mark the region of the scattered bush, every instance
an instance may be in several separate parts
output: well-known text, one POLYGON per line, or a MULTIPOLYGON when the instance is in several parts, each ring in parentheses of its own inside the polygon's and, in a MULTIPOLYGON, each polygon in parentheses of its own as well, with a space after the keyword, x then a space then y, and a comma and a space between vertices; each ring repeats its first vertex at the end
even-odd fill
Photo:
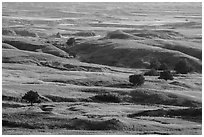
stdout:
POLYGON ((56 34, 56 38, 61 38, 62 37, 60 33, 59 32, 56 34))
POLYGON ((26 100, 31 103, 31 106, 33 106, 33 103, 39 103, 40 101, 40 97, 38 93, 31 90, 27 92, 22 98, 22 99, 26 100))
POLYGON ((140 85, 144 84, 145 79, 143 75, 141 74, 137 75, 130 75, 129 78, 129 82, 133 84, 134 85, 140 86, 140 85))
POLYGON ((173 80, 173 76, 171 72, 172 71, 166 70, 164 70, 164 71, 160 73, 160 77, 157 79, 165 79, 166 81, 169 80, 173 80))
POLYGON ((75 38, 69 38, 66 43, 68 46, 75 46, 75 38))
POLYGON ((176 64, 174 70, 178 73, 182 74, 186 74, 193 71, 193 68, 190 64, 186 59, 182 60, 181 60, 177 63, 176 64))
POLYGON ((165 63, 162 63, 159 68, 159 70, 169 70, 169 66, 165 63))
POLYGON ((149 68, 152 69, 158 70, 161 64, 158 60, 154 60, 150 62, 150 64, 149 68))
POLYGON ((158 70, 155 70, 154 68, 144 73, 145 76, 158 76, 160 74, 156 71, 158 70))
POLYGON ((117 103, 121 102, 121 99, 118 95, 114 94, 107 93, 103 93, 103 94, 96 95, 90 98, 93 100, 103 102, 110 102, 117 103))

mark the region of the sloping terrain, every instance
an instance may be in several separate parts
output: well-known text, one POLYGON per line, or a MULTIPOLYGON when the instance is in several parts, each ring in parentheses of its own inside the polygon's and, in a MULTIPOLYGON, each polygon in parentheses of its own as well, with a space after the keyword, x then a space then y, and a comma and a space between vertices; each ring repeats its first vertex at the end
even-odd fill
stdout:
MULTIPOLYGON (((193 57, 189 55, 176 50, 171 50, 164 47, 154 46, 148 45, 139 41, 129 40, 93 40, 95 41, 90 41, 82 43, 76 46, 71 49, 72 50, 77 53, 77 54, 80 58, 81 61, 100 64, 108 65, 113 66, 127 67, 138 68, 147 68, 150 62, 155 59, 156 60, 167 63, 172 69, 180 58, 186 58, 195 68, 196 72, 201 72, 202 66, 201 60, 195 57, 193 57)), ((198 51, 202 53, 200 48, 198 51)))
POLYGON ((36 40, 34 41, 27 39, 29 38, 25 38, 19 37, 21 38, 11 37, 3 37, 3 40, 2 38, 3 43, 6 43, 11 45, 21 50, 25 50, 37 52, 41 52, 50 54, 61 57, 68 58, 69 56, 66 52, 50 44, 45 43, 41 43, 41 42, 36 40))
POLYGON ((138 37, 124 32, 120 30, 116 30, 116 31, 109 32, 106 36, 105 39, 144 39, 142 37, 138 37))
POLYGON ((144 135, 148 134, 165 135, 202 135, 202 30, 202 3, 99 3, 37 3, 8 3, 4 2, 2 5, 2 35, 2 133, 5 135, 45 135, 59 135, 100 135, 144 135), (167 64, 172 73, 174 80, 168 80, 158 79, 159 76, 144 76, 145 80, 143 85, 137 86, 129 82, 129 76, 133 74, 143 74, 149 70, 150 63, 155 60, 167 64), (186 74, 178 74, 173 70, 176 63, 181 59, 186 59, 194 68, 193 72, 186 74), (32 106, 25 100, 21 98, 30 90, 38 92, 40 101, 32 106), (66 44, 69 38, 75 38, 75 43, 70 46, 66 44))
POLYGON ((4 43, 2 43, 2 48, 7 49, 18 49, 16 48, 11 45, 4 43))

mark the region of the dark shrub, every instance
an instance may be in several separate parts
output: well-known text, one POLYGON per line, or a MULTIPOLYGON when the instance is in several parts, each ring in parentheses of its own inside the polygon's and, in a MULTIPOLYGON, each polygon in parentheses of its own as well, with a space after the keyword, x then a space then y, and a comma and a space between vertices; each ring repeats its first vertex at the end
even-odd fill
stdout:
POLYGON ((164 71, 160 73, 160 77, 158 79, 172 80, 173 80, 173 76, 171 72, 172 71, 166 70, 164 70, 164 71))
POLYGON ((169 66, 165 63, 162 63, 159 68, 159 70, 169 70, 169 66))
POLYGON ((31 90, 27 92, 22 98, 22 99, 26 100, 31 103, 31 106, 33 106, 33 103, 40 103, 40 97, 38 93, 31 90))
POLYGON ((161 64, 158 60, 154 60, 150 62, 150 66, 149 67, 150 69, 154 68, 154 69, 158 70, 161 64))
POLYGON ((158 70, 152 69, 144 73, 145 76, 158 76, 160 74, 156 71, 158 70))
POLYGON ((90 98, 93 100, 103 102, 110 102, 117 103, 121 102, 121 98, 117 95, 108 93, 104 93, 102 94, 96 95, 90 98))
POLYGON ((129 82, 133 84, 133 85, 137 85, 138 86, 144 84, 145 79, 143 75, 141 74, 137 75, 130 75, 129 78, 129 82))
POLYGON ((174 69, 177 73, 186 74, 193 71, 193 68, 190 64, 186 59, 182 60, 181 60, 177 63, 176 64, 174 69))
POLYGON ((75 38, 69 38, 66 43, 68 46, 75 46, 75 38))

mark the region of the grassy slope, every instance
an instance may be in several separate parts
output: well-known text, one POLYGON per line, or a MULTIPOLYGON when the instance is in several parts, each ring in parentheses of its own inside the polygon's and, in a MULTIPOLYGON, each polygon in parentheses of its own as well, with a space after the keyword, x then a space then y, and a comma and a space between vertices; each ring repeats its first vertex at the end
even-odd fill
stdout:
MULTIPOLYGON (((202 78, 201 74, 176 75, 174 81, 168 81, 160 80, 155 77, 146 76, 145 84, 140 87, 133 87, 128 81, 128 75, 135 73, 141 73, 147 70, 142 69, 136 69, 112 67, 90 63, 90 62, 116 66, 129 67, 136 68, 141 66, 146 67, 152 58, 163 59, 171 66, 181 57, 187 58, 196 68, 199 72, 201 69, 202 38, 201 31, 202 23, 199 18, 201 6, 198 2, 197 4, 189 3, 176 4, 163 3, 158 7, 158 3, 142 4, 136 3, 116 4, 102 3, 99 7, 93 3, 75 4, 76 8, 86 12, 71 12, 72 8, 68 8, 71 3, 47 3, 43 6, 47 6, 46 11, 42 6, 43 3, 36 3, 34 7, 31 3, 26 3, 12 4, 4 3, 2 24, 7 27, 3 30, 3 34, 16 37, 5 36, 2 38, 13 46, 3 44, 3 69, 2 82, 3 88, 2 92, 3 96, 2 108, 3 116, 3 134, 118 134, 158 134, 162 135, 171 134, 202 134, 201 112, 202 94, 202 78), (108 36, 98 41, 94 41, 97 37, 92 39, 82 38, 86 42, 76 49, 80 58, 84 61, 89 63, 83 63, 73 59, 63 59, 58 57, 67 57, 67 53, 49 44, 45 44, 46 41, 51 41, 56 42, 55 38, 45 39, 39 39, 54 35, 58 32, 73 34, 81 30, 94 31, 100 35, 105 35, 109 29, 115 32, 110 32, 108 36), (21 96, 30 89, 38 91, 44 103, 38 104, 34 107, 29 106, 20 100, 21 96), (120 103, 103 102, 104 100, 95 100, 97 96, 103 96, 103 93, 114 95, 116 99, 120 99, 120 103), (127 28, 134 28, 137 30, 126 31, 127 28), (53 18, 66 17, 59 21, 53 18), (65 26, 66 22, 74 25, 72 26, 65 26), (168 12, 177 10, 179 7, 180 12, 168 12), (125 31, 114 31, 120 28, 125 31), (12 46, 19 48, 14 50, 12 46), (20 37, 26 35, 26 38, 20 37), (190 21, 182 21, 186 19, 190 21), (119 22, 115 24, 111 22, 119 22), (69 14, 67 10, 71 11, 69 14)), ((66 40, 65 38, 62 45, 66 40)))
POLYGON ((32 39, 20 37, 3 37, 2 41, 5 43, 9 44, 19 49, 24 50, 37 52, 41 52, 57 56, 61 57, 68 58, 69 56, 66 52, 50 44, 40 42, 40 40, 38 39, 32 39))
MULTIPOLYGON (((126 133, 131 134, 200 134, 200 124, 196 123, 190 119, 186 119, 171 117, 156 117, 152 120, 153 116, 149 117, 144 116, 136 119, 128 118, 127 115, 136 113, 140 111, 151 110, 156 110, 162 108, 174 109, 186 107, 201 107, 201 78, 200 74, 180 75, 176 76, 173 81, 168 81, 158 80, 157 77, 146 77, 146 83, 141 87, 133 87, 128 81, 128 76, 136 72, 140 73, 145 70, 137 70, 120 68, 86 63, 82 63, 73 59, 63 59, 49 54, 15 49, 6 49, 7 46, 3 48, 3 126, 4 134, 11 134, 10 130, 20 134, 27 134, 32 128, 32 134, 43 133, 41 132, 52 133, 50 130, 54 128, 61 131, 64 128, 69 129, 61 133, 57 132, 57 134, 78 134, 82 133, 86 134, 95 134, 94 130, 112 130, 112 132, 103 131, 102 134, 122 134, 126 133), (21 96, 30 89, 36 90, 43 98, 43 103, 38 105, 34 108, 30 108, 24 103, 15 103, 20 101, 21 96), (100 100, 94 100, 94 96, 106 93, 115 95, 122 101, 119 103, 100 103, 100 100), (75 68, 74 71, 62 71, 62 68, 75 68), (176 126, 166 126, 167 119, 169 124, 173 124, 176 126), (16 127, 21 127, 19 132, 16 131, 16 127), (47 62, 47 65, 43 64, 40 62, 47 62), (79 132, 72 132, 73 129, 79 132), (126 132, 117 132, 121 130, 126 132)), ((150 46, 141 44, 135 47, 131 42, 123 48, 124 43, 120 40, 115 40, 120 44, 112 46, 113 50, 122 49, 139 49, 146 50, 150 46)), ((106 46, 97 43, 97 47, 86 49, 92 51, 96 48, 102 48, 106 49, 106 46)), ((163 50, 160 48, 150 47, 154 50, 163 50)), ((112 45, 111 39, 105 45, 112 45)))
POLYGON ((109 87, 103 87, 107 82, 113 85, 118 83, 127 83, 128 77, 127 72, 96 72, 74 71, 62 71, 50 68, 31 65, 15 64, 4 63, 3 66, 3 121, 3 130, 4 134, 12 134, 11 131, 18 134, 44 134, 54 134, 50 129, 56 130, 55 134, 95 134, 95 130, 104 134, 200 134, 200 124, 193 121, 180 118, 158 116, 160 117, 148 117, 144 116, 135 118, 128 118, 127 115, 148 110, 157 110, 162 108, 169 109, 182 109, 189 106, 200 106, 201 102, 200 95, 200 86, 198 82, 202 78, 198 75, 200 74, 188 75, 184 77, 179 76, 174 80, 178 82, 171 84, 173 81, 166 82, 161 80, 157 80, 156 77, 146 77, 146 83, 142 87, 134 89, 126 87, 127 88, 109 87), (33 89, 39 92, 42 96, 46 96, 52 100, 57 97, 59 101, 66 101, 64 102, 47 102, 39 104, 32 108, 28 107, 25 103, 17 103, 12 101, 20 101, 16 98, 19 98, 30 89, 33 89), (104 92, 118 95, 122 99, 122 103, 101 103, 93 102, 89 99, 97 94, 99 95, 104 92), (91 78, 100 79, 102 85, 94 86, 95 80, 91 82, 91 78), (84 86, 81 82, 86 84, 86 78, 90 79, 89 86, 84 86), (181 84, 184 78, 188 84, 188 87, 181 84), (57 82, 47 82, 47 80, 57 80, 59 76, 61 79, 57 82), (105 129, 109 129, 113 132, 105 131, 100 131, 105 129), (74 83, 69 83, 69 79, 76 82, 74 83), (159 99, 151 100, 156 97, 159 99), (21 127, 17 132, 17 128, 21 127), (13 99, 8 97, 14 97, 13 99), (175 126, 169 126, 173 124, 175 126))
MULTIPOLYGON (((156 59, 166 63, 171 67, 173 68, 175 64, 178 60, 182 58, 186 58, 195 68, 196 71, 201 72, 201 62, 200 60, 196 58, 181 52, 174 50, 170 50, 162 47, 156 46, 152 46, 148 44, 143 44, 139 41, 131 40, 127 40, 116 39, 112 40, 106 40, 90 41, 82 43, 71 49, 77 53, 82 61, 95 63, 113 66, 134 67, 138 68, 139 67, 147 67, 149 63, 152 59, 156 59)), ((202 50, 198 49, 200 53, 200 51, 202 50)))

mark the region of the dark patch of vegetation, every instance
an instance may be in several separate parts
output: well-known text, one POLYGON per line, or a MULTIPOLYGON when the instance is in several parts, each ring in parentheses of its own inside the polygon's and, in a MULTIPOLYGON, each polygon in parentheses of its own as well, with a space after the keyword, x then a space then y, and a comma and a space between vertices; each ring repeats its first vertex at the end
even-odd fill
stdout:
POLYGON ((31 106, 33 106, 33 103, 40 103, 40 97, 38 93, 39 92, 36 92, 32 90, 28 91, 22 98, 24 100, 26 100, 31 103, 31 106))
POLYGON ((76 43, 75 38, 69 38, 66 43, 68 46, 75 46, 76 43))
POLYGON ((83 101, 87 102, 88 100, 89 99, 77 98, 69 98, 57 96, 49 95, 44 95, 45 97, 53 101, 54 102, 78 102, 83 101))
POLYGON ((134 90, 129 93, 129 96, 123 98, 124 101, 129 102, 140 104, 150 104, 148 105, 156 104, 169 105, 178 106, 195 107, 200 107, 202 103, 198 101, 196 101, 190 98, 183 96, 172 93, 168 93, 160 91, 149 90, 145 89, 136 89, 138 90, 134 90))
POLYGON ((169 67, 166 63, 162 63, 158 69, 159 70, 169 70, 169 67))
POLYGON ((136 75, 137 74, 133 75, 130 75, 129 78, 129 82, 133 84, 134 85, 140 86, 140 85, 144 84, 145 80, 144 76, 142 74, 136 75))
POLYGON ((2 95, 2 100, 6 101, 10 101, 21 102, 22 99, 20 97, 16 97, 4 95, 2 95))
POLYGON ((193 71, 193 68, 189 62, 185 59, 184 59, 182 60, 181 60, 177 63, 176 64, 174 69, 177 73, 186 74, 193 71))
POLYGON ((127 129, 126 125, 121 122, 121 121, 114 118, 107 120, 92 120, 82 119, 74 118, 73 120, 72 118, 71 124, 72 122, 71 126, 72 125, 76 128, 74 129, 83 130, 124 130, 126 127, 127 129))
POLYGON ((157 78, 159 79, 163 79, 167 81, 168 80, 173 80, 174 79, 172 74, 171 71, 167 70, 162 71, 164 72, 160 72, 160 77, 157 78))
POLYGON ((155 70, 153 67, 152 69, 144 73, 144 76, 158 76, 160 74, 156 71, 158 70, 155 70))
POLYGON ((123 100, 118 96, 119 95, 107 93, 103 93, 103 94, 96 95, 90 98, 91 99, 94 101, 104 102, 108 102, 119 103, 123 100))
POLYGON ((93 32, 83 31, 79 32, 78 32, 73 35, 77 36, 81 36, 86 37, 95 36, 97 35, 93 32))
POLYGON ((8 103, 2 102, 2 107, 5 108, 12 108, 25 107, 25 105, 19 104, 14 103, 16 104, 13 103, 8 103))
POLYGON ((77 118, 68 119, 68 118, 48 117, 47 118, 47 113, 43 112, 44 113, 38 113, 21 113, 3 114, 3 116, 2 125, 8 127, 20 127, 32 129, 57 129, 62 128, 76 130, 122 130, 126 128, 127 128, 127 126, 119 120, 114 118, 107 120, 93 120, 77 118))
POLYGON ((188 108, 184 109, 167 109, 169 110, 164 109, 150 110, 144 111, 134 114, 127 115, 129 116, 127 117, 134 118, 132 117, 145 116, 162 117, 182 117, 180 118, 185 119, 191 121, 202 123, 202 108, 188 108))
POLYGON ((158 60, 152 60, 150 63, 150 64, 149 68, 152 69, 158 70, 161 64, 158 60))
POLYGON ((2 120, 2 126, 11 127, 18 127, 19 129, 19 127, 32 129, 41 128, 41 127, 34 125, 30 125, 29 123, 21 122, 17 122, 6 120, 2 120))

